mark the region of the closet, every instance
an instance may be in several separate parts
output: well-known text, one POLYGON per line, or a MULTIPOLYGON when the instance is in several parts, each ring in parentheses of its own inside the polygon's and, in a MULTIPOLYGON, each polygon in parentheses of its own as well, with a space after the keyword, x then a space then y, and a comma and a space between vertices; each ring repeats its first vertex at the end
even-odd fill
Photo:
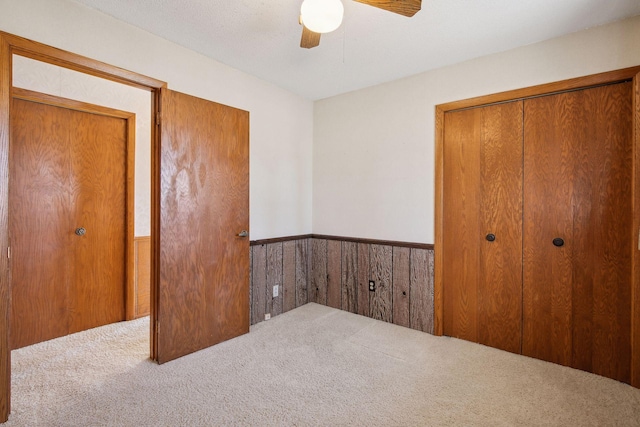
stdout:
POLYGON ((631 379, 633 229, 633 81, 609 84, 445 112, 443 122, 442 178, 442 330, 444 334, 588 371, 629 383, 631 379))

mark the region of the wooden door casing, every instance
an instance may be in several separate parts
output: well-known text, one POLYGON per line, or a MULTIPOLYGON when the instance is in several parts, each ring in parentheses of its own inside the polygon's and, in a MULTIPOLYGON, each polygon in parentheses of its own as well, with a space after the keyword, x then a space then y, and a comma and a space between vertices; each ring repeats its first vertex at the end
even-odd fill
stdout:
POLYGON ((523 354, 589 371, 625 382, 631 382, 631 293, 633 240, 632 191, 632 82, 628 82, 525 100, 525 159, 524 308, 524 331, 523 354), (552 239, 562 237, 566 243, 561 247, 553 246, 552 239))
POLYGON ((23 90, 15 89, 12 118, 10 216, 11 233, 14 250, 12 300, 12 349, 124 319, 127 239, 127 151, 134 149, 131 128, 134 122, 131 114, 23 90), (85 236, 77 236, 73 230, 83 226, 87 231, 85 236), (42 301, 34 307, 33 301, 42 301))
POLYGON ((517 353, 521 352, 521 338, 522 260, 520 255, 522 240, 522 101, 445 113, 445 160, 444 179, 447 184, 443 202, 445 211, 444 220, 447 236, 443 243, 443 256, 446 267, 443 272, 444 280, 449 284, 444 293, 445 316, 443 333, 517 353), (495 241, 486 240, 487 234, 495 234, 495 241))
POLYGON ((157 265, 159 275, 157 309, 151 311, 157 333, 153 334, 156 361, 163 363, 240 335, 249 332, 249 241, 247 237, 239 237, 238 232, 249 229, 249 117, 247 112, 183 94, 163 89, 161 93, 160 198, 159 259, 157 265))
MULTIPOLYGON (((151 105, 152 111, 156 111, 159 104, 159 90, 167 86, 165 82, 155 79, 89 58, 4 32, 0 31, 0 252, 8 256, 0 256, 0 280, 0 422, 7 421, 11 407, 11 377, 10 322, 11 270, 9 230, 9 173, 10 169, 9 158, 9 138, 12 86, 11 77, 13 55, 20 55, 127 85, 144 89, 152 92, 151 105)), ((158 196, 158 181, 152 178, 151 188, 152 196, 152 219, 157 225, 158 196)), ((130 226, 128 236, 131 240, 126 247, 131 248, 133 241, 133 220, 131 215, 128 221, 130 226)), ((154 146, 158 140, 158 132, 152 127, 152 139, 154 146)), ((152 269, 152 288, 156 287, 157 275, 155 269, 152 269)), ((157 165, 158 155, 155 151, 152 156, 152 165, 157 165)), ((129 206, 133 206, 133 192, 128 192, 129 206)), ((129 187, 133 187, 133 173, 128 176, 129 187)), ((134 172, 134 164, 130 161, 128 171, 134 172)), ((135 137, 130 126, 130 142, 135 137)), ((133 159, 133 147, 130 147, 130 158, 133 159)), ((132 116, 128 121, 135 121, 132 116)), ((158 247, 153 247, 154 253, 158 247)), ((129 209, 130 216, 133 210, 129 209)))

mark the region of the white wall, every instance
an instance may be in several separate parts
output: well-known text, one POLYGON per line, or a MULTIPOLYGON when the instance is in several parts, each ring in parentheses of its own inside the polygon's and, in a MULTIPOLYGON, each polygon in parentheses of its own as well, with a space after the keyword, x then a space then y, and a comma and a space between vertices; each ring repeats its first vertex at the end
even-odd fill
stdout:
POLYGON ((250 111, 251 129, 251 239, 311 233, 328 234, 429 243, 433 242, 434 179, 434 106, 446 102, 636 65, 640 65, 640 17, 635 18, 413 76, 408 78, 313 103, 256 78, 68 0, 0 0, 0 30, 15 34, 96 59, 168 82, 169 88, 250 111))
POLYGON ((404 79, 315 102, 313 165, 313 233, 427 243, 434 243, 434 163, 435 105, 448 102, 633 66, 640 65, 640 16, 630 19, 424 73, 404 79))
POLYGON ((167 82, 168 88, 249 111, 250 115, 250 193, 251 240, 257 239, 311 233, 313 110, 312 102, 251 76, 93 10, 66 0, 0 0, 0 30, 86 56, 167 82))

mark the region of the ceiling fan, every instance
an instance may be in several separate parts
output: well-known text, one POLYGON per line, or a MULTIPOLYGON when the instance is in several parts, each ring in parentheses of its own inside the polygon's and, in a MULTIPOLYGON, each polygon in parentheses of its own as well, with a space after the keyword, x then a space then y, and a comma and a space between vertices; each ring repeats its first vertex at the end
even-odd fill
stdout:
MULTIPOLYGON (((300 47, 309 49, 319 45, 321 34, 333 31, 339 27, 342 21, 344 8, 340 0, 304 0, 301 8, 300 23, 303 27, 301 42, 300 47)), ((405 16, 411 17, 421 10, 421 0, 353 0, 355 1, 405 16)))

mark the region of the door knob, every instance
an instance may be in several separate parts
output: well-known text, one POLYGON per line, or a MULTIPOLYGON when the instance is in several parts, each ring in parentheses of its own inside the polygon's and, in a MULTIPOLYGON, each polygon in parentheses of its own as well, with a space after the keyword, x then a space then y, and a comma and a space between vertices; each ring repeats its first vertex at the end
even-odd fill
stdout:
POLYGON ((553 246, 559 247, 563 246, 565 242, 564 241, 562 238, 556 238, 551 242, 555 245, 553 246))
POLYGON ((236 236, 241 237, 247 237, 248 235, 248 231, 244 230, 242 231, 236 236))
POLYGON ((79 236, 82 236, 86 234, 86 229, 81 227, 75 230, 75 234, 79 236))
POLYGON ((495 234, 487 234, 486 236, 486 240, 490 242, 491 242, 495 241, 496 237, 495 234))

